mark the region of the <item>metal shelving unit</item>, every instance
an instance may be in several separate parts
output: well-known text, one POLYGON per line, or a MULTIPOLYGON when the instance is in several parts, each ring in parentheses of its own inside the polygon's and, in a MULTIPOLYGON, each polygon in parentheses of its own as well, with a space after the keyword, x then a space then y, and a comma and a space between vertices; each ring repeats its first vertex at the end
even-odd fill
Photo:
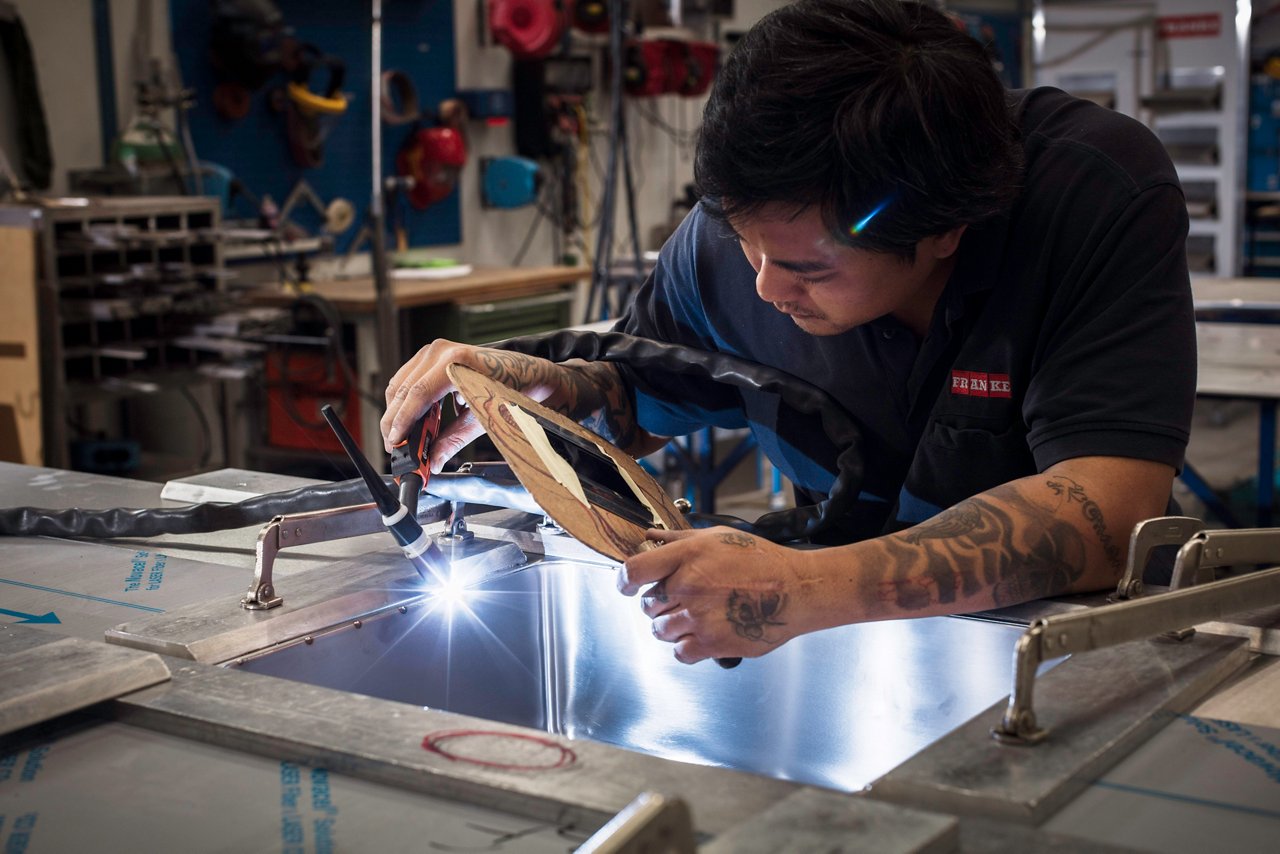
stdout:
POLYGON ((1053 85, 1135 117, 1150 127, 1166 147, 1187 193, 1190 223, 1187 253, 1191 275, 1230 277, 1240 275, 1245 206, 1244 192, 1249 12, 1231 0, 1144 0, 1140 2, 1099 2, 1095 0, 1036 0, 1033 27, 1037 85, 1053 85))
MULTIPOLYGON (((61 468, 86 467, 86 447, 101 449, 105 471, 119 464, 121 474, 147 457, 146 474, 174 474, 196 470, 200 462, 170 448, 149 446, 139 435, 155 431, 142 429, 137 401, 174 391, 187 397, 204 429, 204 442, 212 446, 216 422, 193 397, 192 390, 214 384, 213 401, 218 404, 226 394, 218 378, 201 370, 218 358, 182 342, 195 326, 232 307, 219 237, 220 211, 217 199, 204 197, 115 197, 45 200, 28 210, 38 229, 37 273, 44 464, 61 468), (91 442, 73 441, 73 430, 91 442)), ((219 424, 225 457, 235 432, 219 424)))

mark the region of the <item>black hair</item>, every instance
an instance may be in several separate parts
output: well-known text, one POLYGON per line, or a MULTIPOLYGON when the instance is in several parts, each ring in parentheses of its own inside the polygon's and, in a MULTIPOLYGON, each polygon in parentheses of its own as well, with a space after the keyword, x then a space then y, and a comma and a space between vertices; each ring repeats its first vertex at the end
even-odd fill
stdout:
POLYGON ((918 240, 993 217, 1011 206, 1020 189, 1022 150, 1008 96, 983 47, 946 15, 926 5, 902 0, 802 0, 768 14, 738 42, 718 76, 704 111, 695 160, 695 179, 708 211, 720 218, 748 218, 770 203, 794 204, 797 210, 818 205, 831 233, 845 244, 911 259, 918 240))

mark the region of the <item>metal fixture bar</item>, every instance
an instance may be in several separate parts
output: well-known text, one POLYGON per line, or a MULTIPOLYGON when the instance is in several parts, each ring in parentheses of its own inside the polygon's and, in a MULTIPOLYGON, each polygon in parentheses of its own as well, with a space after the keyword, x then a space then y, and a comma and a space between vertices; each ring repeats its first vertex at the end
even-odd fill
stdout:
POLYGON ((1109 601, 1121 601, 1136 598, 1143 593, 1143 574, 1152 550, 1161 545, 1183 545, 1193 536, 1204 529, 1204 521, 1191 517, 1170 516, 1150 519, 1138 523, 1134 528, 1130 538, 1128 564, 1115 593, 1109 601))
MULTIPOLYGON (((1038 620, 1031 624, 1015 648, 1014 683, 1008 706, 999 725, 992 730, 992 736, 1004 744, 1036 744, 1046 737, 1048 731, 1037 726, 1032 700, 1035 677, 1040 664, 1046 660, 1114 646, 1152 637, 1280 601, 1280 567, 1146 598, 1038 620)), ((1202 532, 1189 544, 1206 541, 1212 532, 1202 532)))
MULTIPOLYGON (((386 531, 380 515, 374 503, 277 516, 260 531, 255 548, 255 570, 253 582, 241 599, 241 607, 250 610, 264 610, 278 607, 284 601, 275 591, 273 576, 274 560, 281 549, 313 544, 386 531)), ((441 502, 421 508, 417 518, 420 523, 435 522, 445 518, 449 512, 449 503, 441 502)))

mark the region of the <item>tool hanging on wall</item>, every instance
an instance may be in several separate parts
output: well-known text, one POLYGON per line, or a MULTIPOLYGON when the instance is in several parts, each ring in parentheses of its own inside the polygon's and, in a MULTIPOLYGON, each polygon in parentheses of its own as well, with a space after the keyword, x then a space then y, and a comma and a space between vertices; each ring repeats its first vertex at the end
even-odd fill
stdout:
POLYGON ((281 223, 287 222, 298 204, 304 203, 312 209, 321 217, 323 230, 332 235, 340 234, 350 228, 354 221, 355 215, 354 207, 350 201, 344 198, 336 197, 326 204, 305 179, 300 179, 286 198, 279 211, 279 218, 281 223))
POLYGON ((550 0, 489 0, 487 9, 489 30, 493 38, 512 53, 518 59, 539 59, 550 55, 559 43, 566 28, 565 16, 561 3, 550 0))
POLYGON ((419 121, 422 117, 417 91, 411 77, 404 72, 396 70, 385 70, 382 75, 382 94, 381 99, 383 123, 389 126, 399 126, 419 121))
POLYGON ((624 62, 624 79, 627 95, 645 97, 666 94, 678 94, 686 97, 704 94, 709 88, 715 74, 720 51, 714 43, 669 39, 647 39, 631 42, 627 45, 624 62))
POLYGON ((226 120, 238 120, 248 114, 251 104, 251 93, 261 88, 282 69, 286 55, 294 49, 294 43, 281 12, 271 0, 215 0, 212 4, 212 20, 209 56, 219 80, 211 99, 219 115, 226 120))
POLYGON ((411 133, 397 155, 396 164, 399 174, 410 179, 411 183, 406 192, 406 198, 415 209, 422 210, 447 197, 454 189, 467 158, 465 127, 467 116, 465 107, 459 99, 449 99, 441 102, 438 113, 440 124, 434 127, 418 128, 411 133))
POLYGON ((272 107, 285 114, 289 149, 296 163, 305 168, 314 168, 322 165, 324 141, 348 107, 348 97, 341 89, 345 76, 345 63, 338 57, 325 53, 313 44, 301 44, 284 63, 290 79, 284 88, 273 93, 272 107), (329 76, 326 86, 318 91, 311 89, 311 79, 317 68, 327 69, 329 76))
POLYGON ((538 164, 527 158, 506 156, 481 159, 482 205, 489 208, 517 208, 536 203, 541 176, 538 164))
POLYGON ((570 25, 576 29, 589 33, 603 33, 607 31, 609 26, 609 18, 607 4, 601 0, 574 0, 569 13, 570 25))

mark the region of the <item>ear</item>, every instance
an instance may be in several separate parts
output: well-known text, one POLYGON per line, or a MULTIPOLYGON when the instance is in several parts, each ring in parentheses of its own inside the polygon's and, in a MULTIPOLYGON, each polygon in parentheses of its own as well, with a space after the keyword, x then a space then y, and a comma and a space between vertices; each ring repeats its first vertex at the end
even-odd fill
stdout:
POLYGON ((951 257, 957 250, 961 239, 967 228, 967 224, 958 226, 946 232, 931 236, 922 241, 921 249, 925 249, 936 259, 941 260, 951 257))

